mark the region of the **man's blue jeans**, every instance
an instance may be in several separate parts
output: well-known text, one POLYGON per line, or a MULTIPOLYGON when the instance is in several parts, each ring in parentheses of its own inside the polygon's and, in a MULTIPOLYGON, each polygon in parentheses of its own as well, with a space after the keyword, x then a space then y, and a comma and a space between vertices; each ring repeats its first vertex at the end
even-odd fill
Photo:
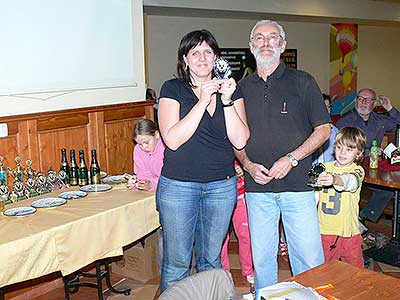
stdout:
POLYGON ((157 205, 160 215, 160 221, 162 225, 164 242, 163 247, 163 259, 161 277, 161 290, 163 291, 180 280, 190 275, 190 270, 193 248, 195 244, 196 268, 198 272, 214 268, 221 268, 220 256, 222 244, 227 232, 237 196, 236 177, 224 180, 210 182, 206 183, 177 181, 161 176, 157 187, 157 205))
POLYGON ((277 257, 279 234, 279 224, 280 214, 282 214, 282 220, 288 244, 289 258, 293 275, 298 274, 306 270, 324 263, 324 259, 314 194, 313 190, 305 192, 284 192, 278 193, 246 192, 246 198, 248 209, 253 260, 255 272, 255 290, 277 283, 278 279, 277 274, 277 257))

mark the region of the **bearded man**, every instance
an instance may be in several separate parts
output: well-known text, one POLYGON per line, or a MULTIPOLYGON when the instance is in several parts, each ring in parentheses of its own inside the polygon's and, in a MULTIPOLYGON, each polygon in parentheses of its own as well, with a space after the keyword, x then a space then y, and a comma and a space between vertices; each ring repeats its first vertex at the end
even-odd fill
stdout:
MULTIPOLYGON (((380 96, 379 99, 383 108, 387 111, 387 115, 379 114, 373 111, 377 103, 377 98, 374 90, 368 88, 364 88, 359 90, 355 99, 355 109, 347 113, 337 121, 337 126, 339 129, 346 126, 357 127, 363 130, 366 135, 366 145, 364 155, 368 157, 372 142, 375 138, 380 146, 385 132, 395 132, 397 124, 400 124, 400 114, 398 110, 392 106, 390 99, 386 96, 380 96)), ((393 197, 393 191, 388 189, 369 187, 372 192, 372 194, 367 204, 360 212, 360 219, 364 224, 364 219, 368 219, 376 223, 379 219, 387 205, 393 197)))
POLYGON ((286 67, 279 57, 287 45, 284 29, 278 23, 268 20, 263 20, 256 23, 251 32, 249 47, 257 62, 257 71, 239 82, 245 101, 247 118, 251 133, 246 148, 235 152, 246 172, 245 182, 246 198, 248 210, 252 252, 255 272, 255 282, 256 294, 259 289, 277 283, 277 270, 278 228, 281 215, 287 239, 290 262, 293 276, 323 263, 324 259, 313 189, 306 185, 307 174, 311 166, 311 154, 329 138, 331 120, 324 103, 321 91, 313 77, 308 73, 286 67))
POLYGON ((387 115, 379 114, 373 111, 377 104, 376 94, 374 90, 368 88, 364 88, 359 90, 355 99, 355 109, 347 113, 337 121, 337 127, 340 129, 347 126, 357 127, 363 130, 367 138, 364 154, 365 156, 369 156, 370 149, 372 144, 372 140, 377 140, 379 146, 381 143, 385 132, 395 132, 397 124, 400 124, 400 114, 398 110, 392 106, 390 99, 385 96, 380 96, 379 99, 383 108, 387 111, 387 115))

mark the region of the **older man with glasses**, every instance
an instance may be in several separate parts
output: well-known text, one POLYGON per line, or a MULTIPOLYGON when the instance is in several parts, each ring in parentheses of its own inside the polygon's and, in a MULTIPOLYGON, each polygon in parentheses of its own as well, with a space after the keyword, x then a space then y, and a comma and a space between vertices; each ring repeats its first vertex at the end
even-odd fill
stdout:
MULTIPOLYGON (((355 99, 355 109, 347 113, 339 119, 336 125, 339 129, 348 126, 361 128, 366 135, 367 139, 364 155, 368 157, 373 139, 375 139, 380 146, 385 132, 395 132, 397 124, 400 124, 400 112, 394 107, 393 107, 389 98, 385 96, 379 96, 379 99, 383 108, 387 111, 387 115, 375 113, 374 110, 378 102, 376 94, 374 90, 367 88, 359 90, 355 99)), ((360 218, 362 222, 366 219, 377 222, 383 211, 393 196, 393 192, 388 190, 369 188, 374 192, 368 202, 367 206, 360 211, 360 218)))
POLYGON ((385 132, 394 132, 396 129, 396 125, 400 123, 400 114, 398 110, 392 106, 390 99, 385 96, 379 96, 379 99, 383 108, 387 111, 387 115, 379 114, 373 111, 377 104, 377 99, 375 91, 366 87, 358 92, 355 101, 355 109, 347 113, 339 119, 336 125, 339 129, 348 126, 357 127, 363 130, 366 135, 367 139, 364 155, 368 156, 370 148, 371 148, 372 140, 377 140, 379 146, 383 139, 385 132))
POLYGON ((246 198, 248 209, 251 244, 255 274, 255 284, 256 290, 277 282, 278 223, 281 216, 287 239, 291 268, 295 275, 323 263, 323 253, 313 189, 306 185, 308 171, 311 167, 311 154, 327 140, 330 134, 330 117, 324 104, 321 92, 314 78, 308 73, 286 67, 280 58, 287 44, 283 27, 274 21, 264 20, 256 23, 250 34, 250 49, 257 62, 257 71, 239 82, 245 101, 247 118, 251 134, 246 148, 236 153, 246 172, 245 183, 246 198))

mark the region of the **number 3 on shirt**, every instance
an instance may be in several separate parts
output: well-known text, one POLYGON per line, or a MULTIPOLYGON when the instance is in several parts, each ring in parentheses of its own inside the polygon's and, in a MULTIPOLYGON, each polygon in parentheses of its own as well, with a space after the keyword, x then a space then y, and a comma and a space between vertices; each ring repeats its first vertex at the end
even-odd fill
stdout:
MULTIPOLYGON (((338 214, 340 212, 341 200, 340 193, 338 193, 335 189, 335 191, 334 195, 329 196, 329 203, 334 205, 328 205, 333 208, 331 208, 327 207, 327 203, 322 203, 322 210, 325 214, 334 215, 338 214)), ((329 191, 326 189, 324 189, 324 193, 326 193, 329 191)))

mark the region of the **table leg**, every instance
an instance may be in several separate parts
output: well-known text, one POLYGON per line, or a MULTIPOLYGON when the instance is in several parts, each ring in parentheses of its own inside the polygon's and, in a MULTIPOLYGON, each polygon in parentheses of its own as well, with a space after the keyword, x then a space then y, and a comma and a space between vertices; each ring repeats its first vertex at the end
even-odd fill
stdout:
POLYGON ((107 286, 111 292, 120 294, 129 295, 130 295, 131 289, 129 288, 121 290, 119 290, 113 287, 111 283, 110 276, 111 273, 110 268, 110 259, 108 258, 106 258, 104 264, 105 264, 105 268, 106 276, 105 275, 107 286))
POLYGON ((108 258, 104 260, 104 270, 101 269, 102 260, 96 261, 96 272, 82 272, 78 271, 71 280, 64 276, 65 295, 65 299, 68 300, 70 299, 70 295, 77 292, 81 286, 91 287, 97 289, 98 296, 98 300, 103 300, 103 290, 102 281, 105 277, 108 289, 112 292, 126 295, 130 295, 131 289, 129 288, 121 290, 116 289, 112 286, 110 278, 110 259, 108 258), (96 283, 92 282, 85 281, 81 281, 81 277, 96 277, 96 283))
POLYGON ((393 221, 392 234, 392 238, 398 241, 399 241, 400 236, 399 235, 399 200, 400 202, 399 195, 399 191, 397 190, 396 189, 394 193, 393 204, 393 221))
POLYGON ((399 192, 397 189, 394 194, 393 203, 393 217, 392 238, 388 244, 383 247, 378 249, 373 247, 364 251, 365 255, 377 261, 395 266, 400 268, 400 243, 399 220, 399 205, 400 203, 399 192))

